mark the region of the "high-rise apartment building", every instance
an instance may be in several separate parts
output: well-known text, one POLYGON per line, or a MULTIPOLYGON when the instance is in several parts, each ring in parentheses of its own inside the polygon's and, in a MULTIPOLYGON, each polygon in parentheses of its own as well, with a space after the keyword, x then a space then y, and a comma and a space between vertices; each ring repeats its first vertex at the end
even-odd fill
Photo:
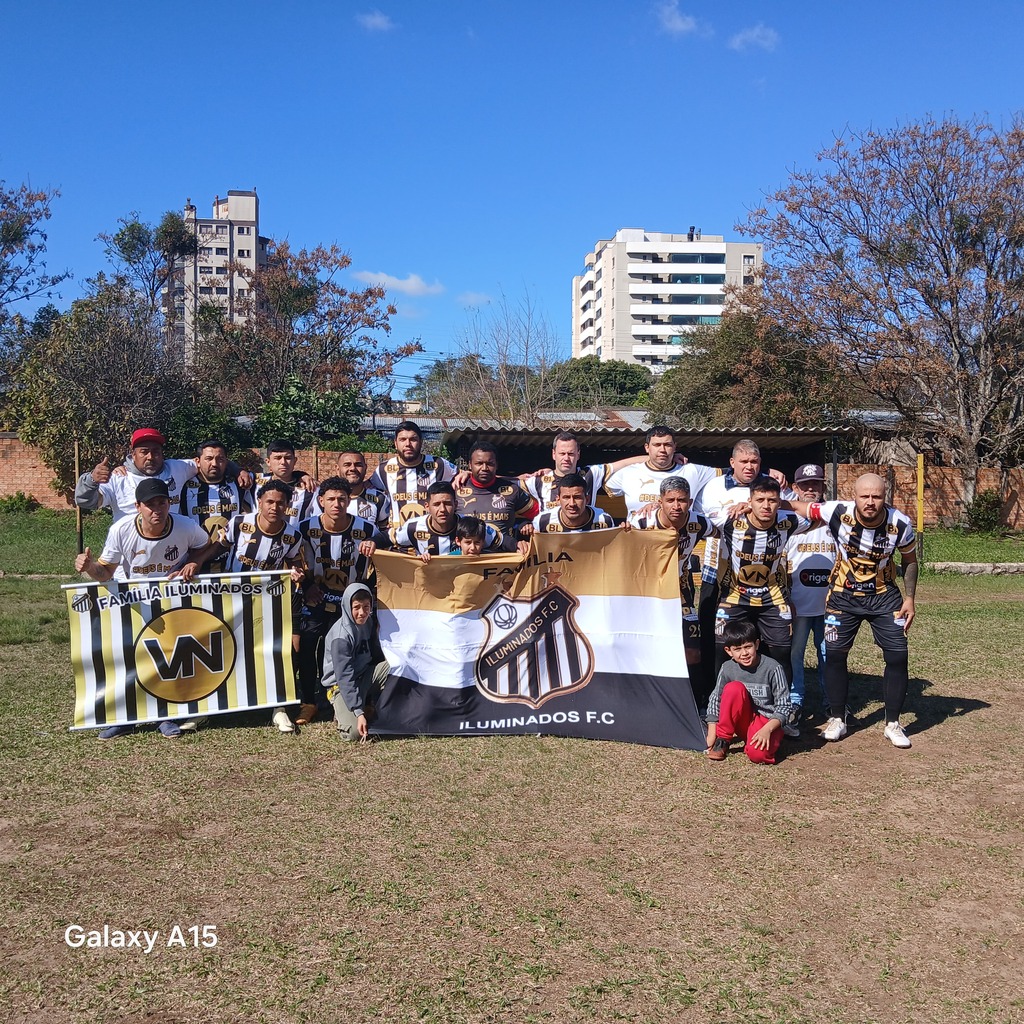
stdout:
POLYGON ((657 375, 669 369, 687 345, 687 335, 700 325, 717 325, 723 312, 725 285, 753 284, 762 262, 762 245, 743 242, 726 242, 723 236, 704 235, 693 228, 685 234, 670 234, 627 228, 618 230, 613 238, 599 241, 585 259, 585 271, 573 279, 572 322, 572 357, 598 356, 602 361, 615 360, 645 364, 657 375))
POLYGON ((175 269, 169 286, 165 291, 165 306, 174 336, 186 363, 191 361, 191 353, 198 336, 200 308, 205 304, 216 304, 223 307, 229 319, 235 322, 244 321, 249 286, 244 274, 266 264, 269 240, 259 234, 259 200, 255 191, 228 190, 226 198, 216 197, 213 203, 212 216, 208 219, 198 217, 196 207, 187 199, 184 211, 185 226, 195 234, 197 247, 196 256, 183 259, 175 269))

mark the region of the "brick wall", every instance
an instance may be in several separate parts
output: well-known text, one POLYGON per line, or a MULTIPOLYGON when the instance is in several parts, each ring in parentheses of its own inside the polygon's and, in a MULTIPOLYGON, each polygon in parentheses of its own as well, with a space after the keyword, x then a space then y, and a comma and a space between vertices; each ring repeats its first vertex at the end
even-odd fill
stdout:
MULTIPOLYGON (((32 496, 44 506, 55 509, 68 509, 72 505, 51 487, 52 474, 43 462, 38 450, 22 443, 14 434, 0 432, 0 497, 10 496, 20 491, 32 496)), ((926 466, 925 506, 924 515, 926 526, 956 522, 962 520, 963 476, 959 470, 947 467, 926 466)), ((838 465, 839 497, 852 496, 853 483, 861 473, 874 472, 892 482, 895 504, 916 519, 917 499, 917 467, 858 464, 838 465)), ((1003 523, 1015 530, 1024 530, 1024 468, 1008 472, 1008 484, 1003 511, 1003 523)), ((337 453, 315 449, 297 451, 298 467, 322 479, 335 473, 337 453)), ((1000 470, 984 469, 979 472, 977 490, 999 489, 1001 476, 1000 470)), ((371 474, 382 456, 366 454, 368 469, 371 474)), ((826 467, 826 475, 830 477, 830 467, 826 467)))
POLYGON ((0 497, 10 496, 20 491, 35 498, 43 506, 54 509, 66 510, 72 507, 66 499, 55 491, 51 484, 54 478, 52 472, 44 463, 40 451, 21 442, 15 434, 0 431, 0 497))

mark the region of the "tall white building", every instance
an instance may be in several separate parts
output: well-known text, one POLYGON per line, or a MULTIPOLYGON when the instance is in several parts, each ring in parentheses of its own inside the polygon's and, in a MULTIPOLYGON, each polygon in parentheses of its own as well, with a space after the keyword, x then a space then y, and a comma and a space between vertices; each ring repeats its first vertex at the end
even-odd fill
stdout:
POLYGON ((641 363, 658 375, 668 369, 685 348, 688 333, 701 325, 716 325, 722 316, 725 285, 752 284, 763 260, 761 244, 725 241, 723 236, 703 235, 691 228, 687 234, 669 234, 624 227, 612 239, 600 240, 585 258, 585 271, 573 279, 572 320, 572 357, 598 356, 602 361, 614 360, 641 363))
POLYGON ((269 240, 259 234, 259 200, 255 191, 229 190, 226 198, 215 197, 210 218, 200 218, 190 199, 186 201, 184 212, 185 226, 196 235, 197 256, 183 259, 176 268, 165 294, 165 308, 174 312, 168 319, 186 362, 190 362, 192 348, 198 338, 198 312, 203 304, 216 304, 223 307, 229 319, 237 323, 245 320, 244 310, 248 296, 248 283, 242 271, 250 272, 266 264, 269 240))

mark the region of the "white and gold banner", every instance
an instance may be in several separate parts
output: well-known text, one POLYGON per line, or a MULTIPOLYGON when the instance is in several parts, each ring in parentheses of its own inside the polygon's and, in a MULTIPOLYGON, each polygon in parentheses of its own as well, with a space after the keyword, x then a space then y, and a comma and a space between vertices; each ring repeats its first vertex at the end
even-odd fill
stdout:
POLYGON ((405 554, 377 553, 380 640, 392 670, 371 729, 378 734, 476 735, 534 733, 600 738, 704 750, 704 734, 689 685, 683 642, 676 539, 670 532, 615 530, 535 536, 530 555, 440 556, 426 564, 405 554))
POLYGON ((74 730, 272 707, 296 702, 292 661, 291 586, 287 571, 264 573, 202 576, 188 582, 177 580, 66 584, 76 696, 74 730))

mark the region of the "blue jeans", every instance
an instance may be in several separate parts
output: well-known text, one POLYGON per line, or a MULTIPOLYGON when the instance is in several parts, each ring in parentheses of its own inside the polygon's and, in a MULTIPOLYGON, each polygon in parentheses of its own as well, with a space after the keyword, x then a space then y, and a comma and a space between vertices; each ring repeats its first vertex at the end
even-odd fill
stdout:
POLYGON ((819 687, 821 691, 823 707, 828 703, 825 693, 824 672, 825 655, 824 636, 824 615, 817 616, 795 616, 792 621, 792 654, 791 658, 792 670, 791 700, 793 705, 802 708, 805 696, 804 661, 807 642, 813 630, 814 643, 817 654, 819 687))

